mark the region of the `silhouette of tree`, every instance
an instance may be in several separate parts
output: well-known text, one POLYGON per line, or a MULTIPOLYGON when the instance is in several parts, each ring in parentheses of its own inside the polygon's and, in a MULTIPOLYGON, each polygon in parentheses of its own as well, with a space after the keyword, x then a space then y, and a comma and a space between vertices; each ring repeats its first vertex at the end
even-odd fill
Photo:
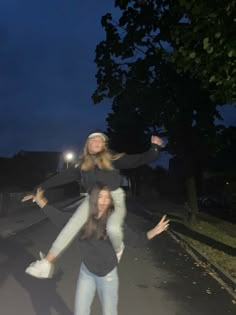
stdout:
MULTIPOLYGON (((211 79, 213 62, 217 73, 216 60, 210 58, 215 55, 206 48, 206 41, 199 43, 192 33, 190 18, 191 8, 194 8, 191 17, 194 24, 200 26, 194 6, 205 8, 202 1, 198 6, 193 0, 189 9, 186 1, 115 1, 116 5, 121 8, 121 16, 119 21, 115 21, 110 13, 102 17, 102 25, 106 32, 106 39, 98 44, 96 50, 97 76, 97 88, 93 95, 93 99, 96 104, 106 97, 113 98, 113 111, 108 118, 108 131, 117 147, 132 150, 145 147, 144 137, 156 132, 160 135, 168 137, 169 143, 166 149, 180 160, 182 166, 181 171, 185 179, 189 205, 195 214, 198 210, 196 194, 195 177, 205 165, 210 155, 218 150, 220 138, 217 136, 223 132, 224 126, 214 126, 215 118, 222 119, 216 107, 227 100, 233 101, 235 91, 229 89, 227 84, 220 85, 218 80, 211 79), (196 52, 196 57, 186 58, 186 64, 180 56, 182 49, 178 41, 182 44, 183 39, 175 36, 177 30, 182 29, 186 38, 186 44, 185 51, 192 49, 197 45, 205 45, 202 49, 196 52), (209 61, 209 66, 205 66, 203 76, 202 72, 204 61, 204 55, 209 61), (200 58, 198 69, 189 65, 200 58), (136 142, 140 135, 140 143, 136 142), (223 88, 225 93, 221 93, 223 88), (136 136, 132 131, 136 131, 136 136)), ((232 56, 223 57, 223 64, 232 65, 233 60, 232 56)), ((210 21, 204 24, 204 32, 208 31, 210 21)), ((212 4, 208 0, 205 6, 209 7, 208 14, 212 4)), ((219 70, 219 80, 223 74, 219 70)), ((221 16, 226 17, 223 11, 221 16)), ((224 27, 226 22, 223 18, 224 27)), ((217 9, 217 14, 221 13, 217 9)))

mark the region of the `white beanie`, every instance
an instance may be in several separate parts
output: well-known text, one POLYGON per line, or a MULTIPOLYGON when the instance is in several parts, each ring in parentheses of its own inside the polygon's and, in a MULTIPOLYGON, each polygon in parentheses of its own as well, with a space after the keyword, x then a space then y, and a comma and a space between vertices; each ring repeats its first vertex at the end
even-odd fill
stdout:
POLYGON ((104 133, 100 132, 95 132, 91 133, 88 137, 88 139, 90 139, 97 136, 101 137, 104 141, 105 142, 108 140, 106 135, 104 133))

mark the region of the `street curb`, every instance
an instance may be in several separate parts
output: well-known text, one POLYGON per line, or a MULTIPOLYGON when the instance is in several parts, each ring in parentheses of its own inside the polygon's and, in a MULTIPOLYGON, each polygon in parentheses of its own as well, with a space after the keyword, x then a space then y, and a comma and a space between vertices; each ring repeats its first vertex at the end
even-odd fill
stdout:
POLYGON ((226 272, 220 267, 216 264, 211 261, 207 256, 197 249, 188 243, 182 236, 182 235, 170 229, 167 233, 184 249, 188 252, 189 255, 203 267, 208 271, 210 276, 211 276, 227 290, 233 297, 236 301, 236 283, 234 279, 226 272))
MULTIPOLYGON (((236 301, 236 281, 224 270, 219 266, 211 261, 207 256, 187 242, 183 237, 182 235, 176 232, 171 229, 170 228, 167 232, 176 242, 177 243, 184 249, 186 250, 191 257, 207 270, 209 271, 209 275, 210 275, 228 291, 233 297, 236 301)), ((143 208, 146 213, 151 216, 157 216, 158 218, 162 217, 156 214, 155 214, 151 211, 142 205, 143 208)))

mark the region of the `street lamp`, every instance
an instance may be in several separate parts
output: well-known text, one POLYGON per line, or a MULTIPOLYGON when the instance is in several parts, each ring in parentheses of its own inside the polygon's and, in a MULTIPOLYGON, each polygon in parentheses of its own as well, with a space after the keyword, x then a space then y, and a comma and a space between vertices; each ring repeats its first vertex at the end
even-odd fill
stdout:
POLYGON ((64 159, 66 162, 66 167, 68 170, 69 162, 70 162, 74 159, 74 155, 75 156, 73 152, 69 151, 64 154, 64 159))

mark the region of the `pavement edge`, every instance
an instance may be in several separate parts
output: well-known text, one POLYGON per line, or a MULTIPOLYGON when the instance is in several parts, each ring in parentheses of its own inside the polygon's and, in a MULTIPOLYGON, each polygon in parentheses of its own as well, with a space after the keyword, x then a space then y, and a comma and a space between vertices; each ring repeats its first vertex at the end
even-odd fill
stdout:
MULTIPOLYGON (((186 250, 191 257, 208 271, 210 275, 228 291, 234 299, 236 302, 236 281, 224 270, 219 266, 212 262, 207 256, 187 242, 183 237, 181 234, 176 232, 171 229, 170 228, 167 232, 173 240, 174 240, 185 250, 186 250)), ((142 206, 144 210, 148 215, 153 216, 153 212, 148 209, 142 205, 142 206)), ((160 216, 156 214, 156 216, 160 218, 160 216)))

